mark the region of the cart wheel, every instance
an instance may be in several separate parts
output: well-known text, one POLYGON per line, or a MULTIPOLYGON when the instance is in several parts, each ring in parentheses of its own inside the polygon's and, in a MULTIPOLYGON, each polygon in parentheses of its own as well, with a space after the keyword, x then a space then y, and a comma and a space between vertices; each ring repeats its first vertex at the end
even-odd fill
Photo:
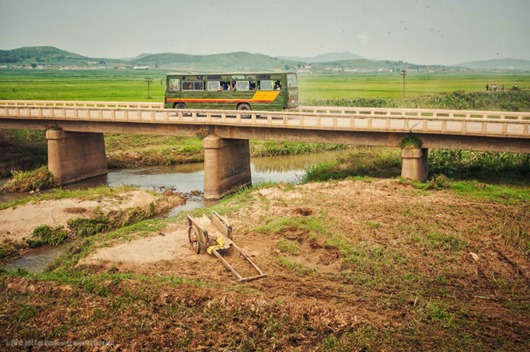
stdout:
POLYGON ((196 229, 192 226, 191 225, 188 229, 188 238, 191 245, 194 251, 198 254, 200 254, 202 250, 203 245, 200 241, 200 239, 196 229))

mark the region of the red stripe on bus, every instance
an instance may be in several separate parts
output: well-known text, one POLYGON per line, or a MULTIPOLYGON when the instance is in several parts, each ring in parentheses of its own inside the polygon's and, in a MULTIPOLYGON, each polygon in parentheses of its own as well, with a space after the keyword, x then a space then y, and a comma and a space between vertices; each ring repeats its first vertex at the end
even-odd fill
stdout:
POLYGON ((198 103, 248 103, 267 103, 275 101, 273 100, 251 100, 253 99, 245 100, 223 99, 167 99, 167 102, 171 102, 198 103))

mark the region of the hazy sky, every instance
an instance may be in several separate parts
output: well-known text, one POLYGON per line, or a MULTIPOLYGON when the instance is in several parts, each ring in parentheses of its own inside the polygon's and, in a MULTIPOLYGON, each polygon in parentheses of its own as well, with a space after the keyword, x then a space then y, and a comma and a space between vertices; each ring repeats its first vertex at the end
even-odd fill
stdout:
POLYGON ((455 64, 467 61, 498 58, 517 58, 530 59, 530 0, 83 0, 0 0, 0 49, 6 50, 26 46, 49 45, 90 57, 111 58, 133 57, 143 53, 174 52, 192 54, 207 54, 243 51, 278 56, 312 56, 329 52, 351 52, 370 59, 387 60, 403 60, 420 64, 455 64))

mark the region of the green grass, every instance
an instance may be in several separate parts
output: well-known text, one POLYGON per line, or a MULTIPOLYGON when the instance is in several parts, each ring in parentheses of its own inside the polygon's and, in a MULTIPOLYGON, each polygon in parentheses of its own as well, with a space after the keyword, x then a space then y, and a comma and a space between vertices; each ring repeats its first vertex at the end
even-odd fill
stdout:
POLYGON ((438 250, 457 251, 461 249, 465 246, 465 242, 461 240, 459 234, 448 233, 430 232, 422 236, 418 235, 413 237, 413 239, 420 247, 438 250))
POLYGON ((86 71, 82 70, 63 71, 39 70, 0 70, 0 99, 21 100, 62 100, 85 101, 144 101, 163 102, 163 98, 165 86, 165 72, 161 71, 137 72, 133 71, 103 70, 86 71), (148 76, 153 79, 150 89, 151 100, 147 98, 147 84, 144 79, 148 76))
POLYGON ((48 170, 46 166, 43 166, 35 170, 29 171, 19 171, 13 170, 12 173, 13 177, 2 187, 1 186, 0 191, 17 192, 22 192, 37 191, 55 187, 55 183, 53 181, 53 176, 48 170))
POLYGON ((281 256, 280 255, 277 259, 278 263, 282 266, 287 269, 291 272, 300 275, 307 275, 312 273, 316 271, 315 270, 301 263, 296 262, 289 258, 281 256))
POLYGON ((368 176, 384 178, 400 176, 401 170, 401 158, 399 149, 385 148, 357 147, 349 150, 337 158, 336 162, 326 163, 319 163, 307 169, 303 179, 304 182, 314 182, 344 179, 350 177, 368 176))
POLYGON ((47 225, 42 225, 35 228, 32 233, 33 237, 32 239, 28 240, 28 244, 32 247, 36 247, 42 244, 57 245, 64 243, 68 239, 68 235, 66 230, 62 226, 54 227, 53 228, 47 225))
POLYGON ((278 245, 278 250, 281 252, 285 252, 291 255, 297 255, 299 252, 299 248, 297 244, 295 242, 287 240, 283 238, 279 240, 278 245))
MULTIPOLYGON (((162 70, 153 70, 146 72, 127 70, 75 70, 69 71, 35 70, 0 70, 0 99, 37 100, 79 100, 114 101, 144 101, 163 102, 165 84, 164 79, 167 72, 162 70), (150 89, 151 99, 147 99, 147 85, 144 79, 148 76, 154 79, 150 89)), ((369 99, 401 99, 403 94, 402 87, 402 77, 397 73, 373 74, 360 73, 350 74, 299 74, 299 100, 305 104, 310 101, 327 99, 334 100, 362 98, 369 99)), ((499 85, 504 84, 507 90, 516 83, 521 89, 530 88, 530 74, 522 72, 512 73, 439 73, 433 74, 409 72, 406 79, 406 96, 414 98, 458 91, 469 92, 485 92, 485 85, 495 83, 499 85)))
POLYGON ((444 174, 446 176, 455 179, 475 179, 492 182, 498 182, 502 180, 517 184, 522 182, 524 184, 530 174, 530 155, 521 153, 489 152, 479 152, 456 150, 437 149, 429 151, 429 170, 432 175, 444 174))
MULTIPOLYGON (((392 74, 327 74, 299 75, 300 101, 306 101, 328 99, 334 100, 358 98, 373 99, 403 98, 403 82, 399 72, 392 74)), ((450 93, 455 91, 474 92, 485 91, 485 85, 490 83, 504 84, 507 90, 517 83, 519 88, 530 88, 530 74, 526 73, 454 73, 446 74, 442 73, 430 74, 410 72, 407 76, 405 85, 406 97, 416 97, 433 95, 441 93, 450 93)))
MULTIPOLYGON (((528 198, 527 194, 530 171, 530 160, 527 154, 518 153, 457 151, 440 149, 436 150, 429 150, 429 163, 430 181, 422 186, 431 189, 437 189, 450 188, 462 194, 470 193, 478 197, 494 199, 500 201, 504 198, 508 201, 518 200, 527 202, 528 198), (501 185, 509 185, 515 187, 505 187, 501 185)), ((350 148, 339 156, 336 161, 317 164, 309 168, 303 178, 303 182, 316 182, 368 176, 380 178, 390 178, 399 177, 401 173, 401 163, 400 150, 396 148, 362 147, 350 148)))
POLYGON ((201 138, 193 137, 157 136, 120 134, 111 134, 105 136, 105 143, 107 151, 107 162, 109 168, 130 168, 146 166, 172 165, 199 162, 204 161, 203 142, 201 138))
POLYGON ((519 204, 530 203, 530 188, 527 183, 521 182, 517 184, 501 183, 497 184, 491 183, 485 183, 475 180, 454 180, 443 175, 435 175, 426 183, 415 183, 415 186, 421 189, 433 189, 437 190, 446 189, 450 190, 464 197, 476 199, 480 199, 490 201, 507 204, 519 204))

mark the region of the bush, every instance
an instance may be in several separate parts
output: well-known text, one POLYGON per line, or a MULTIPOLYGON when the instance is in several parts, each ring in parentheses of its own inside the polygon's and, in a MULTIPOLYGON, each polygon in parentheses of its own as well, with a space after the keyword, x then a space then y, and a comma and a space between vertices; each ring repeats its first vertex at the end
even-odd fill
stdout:
POLYGON ((392 149, 368 148, 359 147, 351 150, 348 154, 338 158, 337 162, 329 163, 320 163, 307 169, 302 182, 310 182, 334 180, 344 179, 348 177, 365 176, 385 178, 399 176, 401 172, 401 158, 398 150, 392 149))
POLYGON ((6 246, 0 245, 0 259, 2 259, 7 257, 12 253, 12 249, 11 249, 6 246))
POLYGON ((410 148, 421 148, 422 146, 422 141, 416 136, 412 134, 410 134, 410 135, 403 139, 400 143, 401 148, 405 148, 403 149, 410 148))
POLYGON ((65 229, 61 226, 53 228, 47 225, 37 226, 33 231, 33 238, 28 240, 27 242, 30 247, 37 247, 43 244, 56 245, 62 244, 68 239, 68 235, 65 229))
POLYGON ((530 176, 530 157, 528 154, 518 153, 494 152, 479 152, 456 150, 437 149, 439 150, 429 150, 429 169, 431 174, 441 174, 456 179, 465 179, 474 178, 491 181, 497 181, 501 179, 519 182, 524 182, 528 180, 530 176))
POLYGON ((77 218, 68 220, 68 225, 71 231, 78 236, 82 237, 86 237, 95 235, 95 234, 108 231, 112 229, 109 218, 105 217, 100 214, 96 219, 77 218))
POLYGON ((382 98, 333 99, 319 100, 309 100, 306 105, 321 106, 329 106, 389 108, 423 108, 442 109, 465 110, 490 110, 513 111, 530 111, 530 90, 516 90, 518 91, 490 92, 472 92, 456 91, 449 93, 443 93, 430 96, 413 97, 404 99, 382 98))
POLYGON ((451 179, 444 175, 434 175, 427 183, 427 189, 439 190, 446 189, 450 189, 451 187, 451 179))
POLYGON ((7 182, 2 188, 3 191, 14 192, 20 192, 37 191, 49 188, 52 188, 56 186, 53 181, 53 175, 48 171, 47 167, 44 166, 32 171, 12 171, 13 178, 7 182))

